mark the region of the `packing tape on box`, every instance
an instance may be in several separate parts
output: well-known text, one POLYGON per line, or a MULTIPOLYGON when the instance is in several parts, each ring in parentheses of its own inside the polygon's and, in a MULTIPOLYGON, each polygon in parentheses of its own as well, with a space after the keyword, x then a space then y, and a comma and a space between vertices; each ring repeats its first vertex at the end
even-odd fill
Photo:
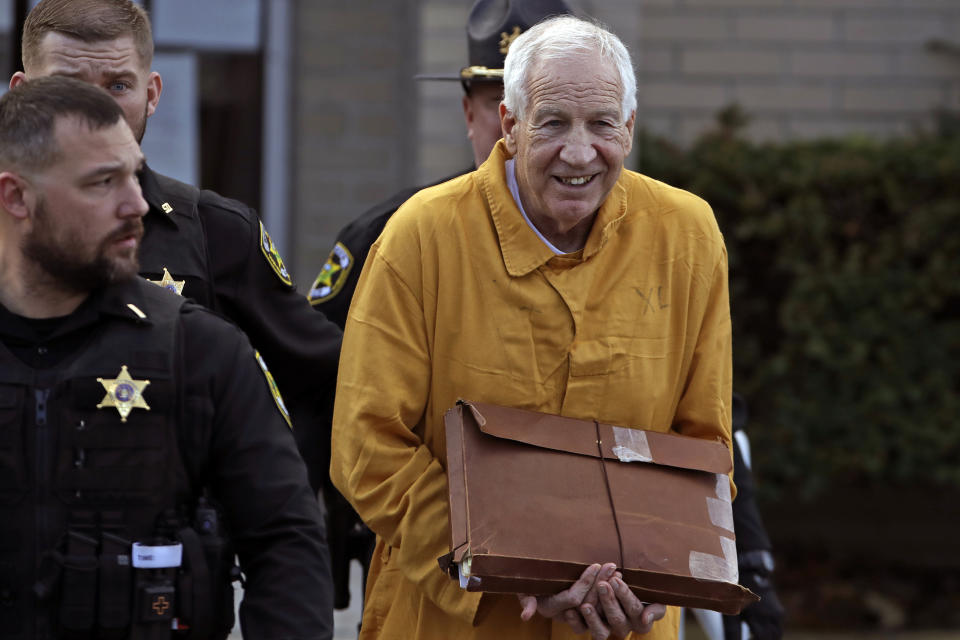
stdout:
MULTIPOLYGON (((696 551, 690 551, 689 562, 690 575, 696 578, 734 583, 738 582, 739 574, 735 540, 722 535, 718 537, 724 556, 720 556, 696 551)), ((707 497, 707 507, 711 522, 715 525, 733 533, 732 498, 728 475, 716 473, 715 498, 707 497)))
POLYGON ((615 445, 612 450, 621 462, 652 462, 653 459, 645 432, 641 430, 614 426, 613 431, 615 445))
POLYGON ((720 527, 733 533, 734 529, 731 494, 729 480, 727 474, 717 474, 716 494, 717 498, 707 498, 707 506, 711 522, 716 526, 720 527))
POLYGON ((690 551, 689 564, 690 575, 699 579, 736 583, 739 577, 738 572, 736 545, 735 540, 720 535, 719 539, 724 557, 697 551, 690 551))

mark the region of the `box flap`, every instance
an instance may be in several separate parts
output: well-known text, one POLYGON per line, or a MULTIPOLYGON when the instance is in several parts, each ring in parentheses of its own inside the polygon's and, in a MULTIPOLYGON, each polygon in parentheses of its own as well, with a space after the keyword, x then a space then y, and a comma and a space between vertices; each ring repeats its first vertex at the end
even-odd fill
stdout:
MULTIPOLYGON (((468 548, 469 537, 466 510, 466 488, 464 474, 463 447, 463 439, 462 434, 463 420, 462 416, 464 407, 459 404, 446 411, 444 418, 447 443, 447 456, 448 502, 450 514, 451 540, 451 549, 455 550, 468 548)), ((458 557, 452 561, 459 562, 460 558, 458 557)))
POLYGON ((602 454, 604 458, 624 462, 645 462, 678 468, 726 474, 732 470, 731 453, 723 443, 679 435, 611 425, 476 402, 460 401, 457 408, 464 407, 463 418, 470 417, 481 431, 488 435, 548 449, 597 458, 602 454))

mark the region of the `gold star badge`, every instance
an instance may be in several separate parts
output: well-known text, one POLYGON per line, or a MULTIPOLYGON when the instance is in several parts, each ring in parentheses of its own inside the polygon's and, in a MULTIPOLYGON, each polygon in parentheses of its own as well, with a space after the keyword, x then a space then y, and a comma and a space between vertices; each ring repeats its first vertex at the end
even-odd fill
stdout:
POLYGON ((146 387, 150 384, 150 380, 134 380, 130 376, 126 365, 122 365, 121 371, 115 379, 96 378, 98 382, 105 388, 106 394, 101 403, 97 405, 98 409, 106 407, 115 407, 120 414, 122 422, 126 422, 128 416, 133 408, 141 408, 149 411, 150 407, 145 402, 142 395, 146 387))
POLYGON ((182 297, 182 291, 186 280, 175 280, 166 267, 164 267, 163 276, 160 280, 148 280, 152 283, 167 289, 182 297))

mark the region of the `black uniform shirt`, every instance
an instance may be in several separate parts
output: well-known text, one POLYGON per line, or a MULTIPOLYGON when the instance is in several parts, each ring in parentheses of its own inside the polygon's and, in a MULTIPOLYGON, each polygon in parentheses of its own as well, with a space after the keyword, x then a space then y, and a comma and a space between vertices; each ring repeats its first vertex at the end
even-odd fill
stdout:
MULTIPOLYGON (((180 334, 183 338, 185 396, 212 400, 212 425, 207 433, 185 428, 181 436, 184 459, 193 476, 207 479, 212 493, 225 512, 247 582, 240 618, 247 638, 332 638, 332 600, 329 559, 319 506, 306 481, 306 473, 287 424, 280 413, 248 340, 237 328, 203 308, 188 302, 180 310, 180 334)), ((24 362, 36 368, 52 368, 86 344, 92 332, 109 316, 133 317, 126 304, 139 302, 126 286, 114 286, 93 295, 68 317, 47 321, 30 320, 13 314, 0 304, 0 342, 24 362)))
MULTIPOLYGON (((314 486, 318 487, 318 479, 326 476, 333 398, 343 329, 312 309, 303 295, 297 292, 255 211, 241 203, 206 190, 201 191, 145 168, 141 176, 142 193, 151 208, 144 218, 145 232, 141 254, 158 251, 154 243, 171 241, 164 230, 174 229, 184 244, 197 243, 205 254, 207 282, 187 280, 183 295, 220 312, 242 329, 267 362, 292 414, 300 449, 310 469, 314 486), (199 226, 190 224, 189 214, 199 219, 199 226)), ((141 275, 154 281, 163 274, 144 271, 147 265, 141 264, 141 275)), ((166 252, 184 248, 164 246, 166 252)), ((178 273, 172 273, 175 279, 182 279, 178 273)))
POLYGON ((338 235, 336 244, 316 279, 307 297, 312 305, 342 329, 345 325, 348 310, 364 263, 372 245, 380 235, 389 219, 403 203, 420 190, 452 179, 474 169, 470 168, 427 185, 402 190, 374 206, 343 228, 338 235))

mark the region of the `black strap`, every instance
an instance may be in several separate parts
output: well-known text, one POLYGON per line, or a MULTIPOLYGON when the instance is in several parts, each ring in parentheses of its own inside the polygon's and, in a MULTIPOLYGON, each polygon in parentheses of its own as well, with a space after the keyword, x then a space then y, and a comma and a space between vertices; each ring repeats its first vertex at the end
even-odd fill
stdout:
POLYGON ((622 535, 618 519, 617 511, 615 507, 614 500, 606 468, 606 462, 603 453, 602 446, 602 442, 600 434, 599 424, 595 419, 596 435, 596 440, 598 448, 599 459, 604 479, 610 506, 615 526, 617 536, 619 553, 618 568, 624 569, 624 556, 622 535))
POLYGON ((98 637, 108 639, 126 637, 132 616, 133 568, 131 564, 131 540, 102 530, 101 535, 101 549, 99 559, 98 637))
MULTIPOLYGON (((180 601, 179 613, 188 619, 192 637, 203 638, 209 637, 213 631, 213 608, 209 600, 212 589, 211 576, 199 535, 192 527, 184 527, 178 531, 178 536, 183 546, 183 551, 187 565, 186 568, 192 582, 192 597, 183 598, 191 602, 180 601)), ((186 596, 181 589, 180 597, 186 596)))

